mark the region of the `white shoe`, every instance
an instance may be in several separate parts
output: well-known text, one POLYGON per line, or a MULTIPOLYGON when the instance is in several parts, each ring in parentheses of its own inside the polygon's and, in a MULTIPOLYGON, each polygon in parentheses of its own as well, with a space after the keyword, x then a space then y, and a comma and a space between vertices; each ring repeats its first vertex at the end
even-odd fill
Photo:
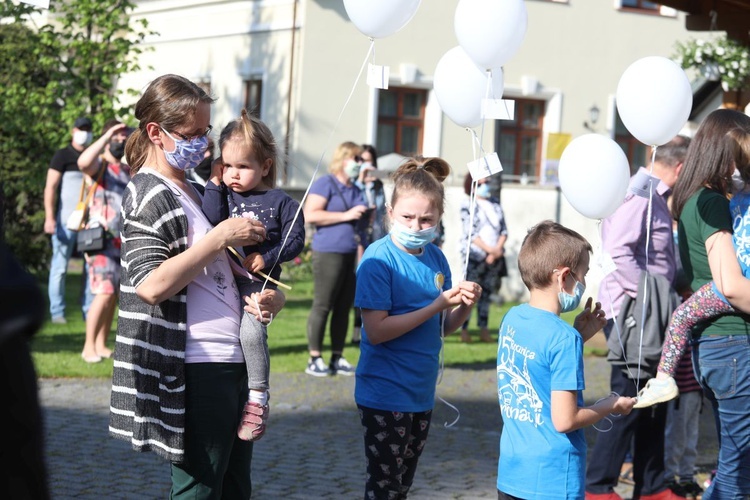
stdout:
POLYGON ((653 378, 648 381, 643 389, 638 394, 637 401, 633 408, 645 408, 660 403, 669 401, 675 398, 680 394, 674 378, 670 377, 662 380, 653 378))
POLYGON ((326 365, 322 358, 318 357, 314 360, 310 359, 307 367, 305 371, 307 374, 318 377, 326 377, 331 374, 329 369, 326 365))
POLYGON ((330 363, 329 368, 332 375, 340 374, 346 376, 351 376, 355 375, 356 370, 344 357, 339 357, 337 361, 330 363))

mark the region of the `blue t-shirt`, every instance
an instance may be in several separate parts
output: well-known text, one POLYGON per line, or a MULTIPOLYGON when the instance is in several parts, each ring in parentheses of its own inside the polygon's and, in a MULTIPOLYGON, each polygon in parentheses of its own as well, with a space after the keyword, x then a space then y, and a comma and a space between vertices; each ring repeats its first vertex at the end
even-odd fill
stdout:
MULTIPOLYGON (((352 253, 356 251, 358 239, 362 241, 362 235, 356 237, 359 221, 349 221, 323 226, 316 226, 316 230, 313 236, 311 247, 315 252, 342 253, 352 253)), ((342 183, 333 175, 327 175, 318 179, 312 184, 309 193, 321 196, 327 200, 325 210, 331 212, 344 212, 358 205, 367 206, 361 190, 353 183, 348 186, 342 183)))
POLYGON ((746 278, 750 276, 750 193, 744 190, 735 194, 731 199, 729 203, 730 211, 732 217, 733 233, 733 241, 737 257, 743 274, 746 278))
MULTIPOLYGON (((440 314, 436 314, 416 328, 395 339, 375 345, 368 341, 366 328, 362 327, 361 352, 356 371, 355 400, 357 404, 374 409, 407 412, 422 412, 433 408, 441 345, 440 330, 440 314)), ((385 237, 368 246, 358 269, 355 306, 364 309, 387 311, 389 315, 399 315, 420 309, 432 303, 443 291, 451 288, 451 277, 448 263, 441 250, 433 244, 428 244, 421 255, 412 255, 398 248, 389 237, 385 237)))
POLYGON ((561 434, 555 429, 551 417, 551 391, 578 391, 578 406, 584 406, 581 391, 585 388, 583 366, 583 342, 579 333, 555 314, 524 304, 513 308, 506 314, 500 327, 497 366, 498 393, 503 422, 498 469, 497 488, 504 493, 521 498, 584 499, 584 479, 586 460, 586 445, 583 429, 561 434))

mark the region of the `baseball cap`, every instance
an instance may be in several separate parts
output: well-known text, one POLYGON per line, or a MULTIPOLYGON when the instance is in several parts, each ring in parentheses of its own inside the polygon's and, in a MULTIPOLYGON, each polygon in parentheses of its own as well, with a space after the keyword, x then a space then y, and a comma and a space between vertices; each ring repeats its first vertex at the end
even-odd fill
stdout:
POLYGON ((92 128, 92 124, 91 120, 87 117, 81 117, 77 119, 76 119, 74 123, 74 128, 91 130, 92 128))

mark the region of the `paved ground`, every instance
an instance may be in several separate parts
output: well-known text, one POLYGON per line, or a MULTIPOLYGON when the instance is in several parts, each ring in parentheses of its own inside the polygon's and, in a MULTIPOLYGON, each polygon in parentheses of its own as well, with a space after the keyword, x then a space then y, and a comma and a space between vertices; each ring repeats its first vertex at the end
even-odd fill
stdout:
MULTIPOLYGON (((273 402, 267 435, 256 444, 253 466, 254 499, 356 499, 362 497, 364 474, 361 429, 353 399, 354 379, 345 377, 315 378, 300 374, 272 374, 273 402)), ((161 499, 169 497, 169 465, 151 453, 134 453, 126 443, 107 436, 107 418, 110 385, 108 380, 41 380, 40 395, 45 412, 47 457, 50 487, 54 499, 161 499)), ((460 420, 453 428, 445 428, 442 423, 454 420, 456 413, 442 402, 437 402, 430 438, 422 458, 410 499, 421 500, 497 498, 495 486, 501 420, 496 397, 494 368, 488 367, 474 370, 447 369, 437 390, 439 395, 460 410, 460 420)), ((602 358, 591 357, 586 360, 587 385, 586 399, 592 401, 608 393, 608 366, 602 358)), ((710 409, 703 413, 700 465, 710 468, 716 458, 716 443, 710 423, 710 409)), ((626 499, 630 492, 626 485, 617 489, 626 499)), ((589 440, 595 439, 595 431, 589 430, 589 440)))

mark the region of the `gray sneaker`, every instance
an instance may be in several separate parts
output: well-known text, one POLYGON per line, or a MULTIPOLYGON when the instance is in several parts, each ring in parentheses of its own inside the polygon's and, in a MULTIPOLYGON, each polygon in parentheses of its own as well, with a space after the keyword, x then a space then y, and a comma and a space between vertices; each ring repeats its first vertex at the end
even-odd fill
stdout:
POLYGON ((329 368, 324 364, 326 363, 320 357, 313 359, 309 360, 305 373, 313 376, 320 377, 325 377, 331 374, 329 368))
POLYGON ((336 361, 332 361, 329 366, 332 375, 340 374, 346 376, 351 376, 355 375, 355 369, 344 357, 339 357, 336 361))

